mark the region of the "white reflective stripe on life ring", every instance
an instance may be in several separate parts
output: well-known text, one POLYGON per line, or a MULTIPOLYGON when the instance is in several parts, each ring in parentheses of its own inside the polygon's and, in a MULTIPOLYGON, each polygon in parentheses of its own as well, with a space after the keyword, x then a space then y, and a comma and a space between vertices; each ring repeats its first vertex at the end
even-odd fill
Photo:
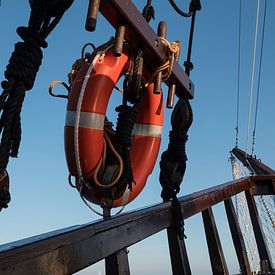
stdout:
POLYGON ((155 125, 142 124, 137 123, 135 126, 133 133, 134 135, 138 135, 152 137, 161 137, 162 130, 163 126, 155 125))
MULTIPOLYGON (((84 112, 80 112, 79 125, 79 127, 91 129, 94 129, 103 130, 104 127, 105 115, 100 114, 96 113, 84 112)), ((68 126, 75 126, 76 114, 76 112, 74 111, 70 111, 68 110, 66 114, 66 118, 65 125, 68 126)))

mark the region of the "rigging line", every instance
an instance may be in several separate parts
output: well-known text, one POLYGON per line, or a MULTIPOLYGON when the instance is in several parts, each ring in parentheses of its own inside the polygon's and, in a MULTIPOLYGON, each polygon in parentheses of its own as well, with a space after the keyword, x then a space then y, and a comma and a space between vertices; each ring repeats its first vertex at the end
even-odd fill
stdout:
POLYGON ((239 131, 239 114, 240 96, 240 66, 241 48, 241 26, 242 8, 242 0, 240 0, 239 11, 239 17, 238 36, 238 52, 237 71, 237 107, 236 114, 237 112, 236 119, 236 129, 235 127, 236 133, 236 147, 238 147, 239 131))
POLYGON ((250 132, 251 116, 252 108, 253 90, 254 85, 255 67, 256 59, 257 41, 258 31, 259 19, 260 1, 261 0, 257 0, 257 12, 256 16, 255 33, 254 38, 253 55, 252 72, 251 76, 250 95, 249 105, 248 118, 247 134, 246 141, 246 156, 248 152, 248 147, 250 132))
POLYGON ((256 133, 257 120, 258 112, 259 98, 260 92, 261 74, 262 66, 262 62, 264 45, 264 41, 266 22, 267 3, 267 0, 265 0, 264 12, 263 19, 262 35, 261 44, 260 55, 259 68, 258 77, 257 92, 256 105, 254 123, 253 137, 252 146, 252 157, 254 154, 255 145, 256 133))

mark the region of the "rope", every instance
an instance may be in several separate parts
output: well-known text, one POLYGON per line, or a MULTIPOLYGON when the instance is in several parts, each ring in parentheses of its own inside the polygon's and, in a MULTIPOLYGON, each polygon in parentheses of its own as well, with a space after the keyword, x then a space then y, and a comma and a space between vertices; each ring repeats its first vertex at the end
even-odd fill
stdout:
POLYGON ((96 167, 93 178, 96 185, 102 188, 110 188, 114 186, 119 180, 123 172, 123 161, 121 157, 112 144, 112 143, 106 131, 104 134, 104 147, 102 156, 96 167), (119 170, 114 180, 107 184, 101 183, 102 182, 98 179, 98 175, 101 169, 102 170, 104 171, 105 165, 106 155, 107 147, 107 143, 111 150, 111 151, 119 161, 119 170))
POLYGON ((189 13, 187 13, 180 9, 177 5, 174 0, 168 0, 171 5, 176 12, 180 15, 184 17, 190 17, 194 14, 193 13, 192 11, 189 11, 189 13))
POLYGON ((6 80, 1 83, 3 91, 0 97, 0 112, 2 112, 0 122, 1 143, 0 148, 0 174, 6 169, 10 157, 17 157, 21 138, 21 119, 20 115, 26 91, 32 89, 37 73, 42 62, 43 55, 41 48, 46 48, 48 42, 44 41, 61 19, 63 15, 73 2, 73 0, 68 0, 64 1, 60 4, 58 3, 52 4, 45 0, 37 1, 31 1, 31 12, 28 27, 17 27, 17 34, 22 38, 23 42, 16 43, 14 51, 11 56, 9 63, 6 68, 5 75, 6 80))
POLYGON ((191 61, 192 48, 194 32, 195 21, 196 15, 196 11, 202 10, 201 9, 201 5, 200 0, 193 0, 190 2, 189 9, 189 13, 187 13, 180 9, 176 4, 174 0, 169 0, 169 2, 175 11, 180 15, 184 17, 191 17, 192 15, 190 30, 189 37, 188 50, 187 55, 187 59, 184 63, 185 71, 188 76, 190 76, 190 72, 193 68, 193 64, 191 61))
POLYGON ((256 105, 255 115, 254 122, 253 138, 252 145, 252 157, 254 154, 255 147, 256 131, 257 122, 258 110, 259 101, 260 89, 261 78, 262 64, 263 52, 264 44, 264 40, 266 21, 267 4, 267 0, 265 0, 264 12, 263 19, 262 36, 261 43, 259 67, 258 78, 257 92, 256 105))
POLYGON ((235 126, 236 134, 236 147, 238 147, 239 131, 239 115, 240 97, 240 68, 241 50, 241 28, 242 10, 242 0, 240 0, 239 11, 239 17, 238 36, 238 49, 237 68, 237 97, 236 120, 236 128, 235 126))
POLYGON ((152 5, 152 1, 151 0, 147 0, 147 2, 144 8, 143 9, 142 16, 147 20, 145 21, 150 22, 151 19, 155 19, 155 13, 154 9, 152 5))
MULTIPOLYGON (((83 195, 83 186, 81 186, 80 189, 80 196, 82 200, 89 209, 96 214, 102 217, 104 217, 104 214, 101 213, 92 207, 87 201, 83 195)), ((123 212, 123 211, 125 207, 125 206, 124 204, 121 208, 114 216, 116 216, 123 212)))
POLYGON ((179 99, 173 111, 171 119, 172 129, 169 135, 169 142, 168 147, 166 151, 162 153, 160 164, 160 174, 159 178, 162 189, 161 196, 164 202, 172 200, 172 203, 174 211, 174 224, 178 235, 181 240, 184 236, 184 223, 180 205, 177 196, 180 190, 180 185, 183 179, 184 174, 185 174, 187 158, 185 148, 188 137, 187 133, 192 123, 193 118, 192 111, 189 101, 185 100, 179 99))
POLYGON ((257 40, 258 33, 259 17, 260 4, 260 0, 257 0, 257 9, 256 18, 255 31, 254 40, 253 55, 252 72, 251 76, 250 95, 249 109, 248 116, 247 137, 246 140, 246 156, 248 153, 248 147, 250 132, 251 115, 252 109, 252 104, 254 85, 255 68, 256 58, 257 40))
POLYGON ((180 47, 179 42, 170 42, 164 38, 163 37, 159 37, 159 38, 162 42, 166 48, 168 53, 168 57, 166 62, 160 66, 156 68, 153 74, 152 79, 154 79, 157 74, 161 71, 162 73, 162 80, 165 81, 170 77, 172 71, 175 58, 178 53, 180 49, 180 47))
POLYGON ((87 71, 85 79, 84 79, 80 93, 77 104, 76 116, 74 130, 74 151, 75 155, 77 172, 79 180, 81 187, 84 181, 80 162, 79 149, 79 134, 78 134, 80 118, 82 104, 85 92, 89 77, 95 64, 99 58, 103 56, 113 45, 112 44, 107 46, 104 50, 98 52, 91 63, 87 71))

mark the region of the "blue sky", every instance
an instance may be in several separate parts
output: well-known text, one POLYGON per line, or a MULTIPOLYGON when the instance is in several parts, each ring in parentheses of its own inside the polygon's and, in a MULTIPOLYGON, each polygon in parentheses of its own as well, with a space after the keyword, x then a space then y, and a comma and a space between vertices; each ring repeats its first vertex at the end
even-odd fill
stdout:
MULTIPOLYGON (((9 208, 0 213, 0 243, 5 243, 60 228, 92 221, 98 219, 81 201, 77 192, 69 187, 67 180, 68 171, 66 166, 63 142, 63 133, 66 105, 66 100, 52 98, 47 94, 50 81, 57 79, 66 81, 68 72, 75 59, 80 57, 81 48, 87 41, 99 45, 114 35, 114 31, 100 15, 96 33, 87 33, 84 28, 88 1, 76 1, 48 39, 49 47, 44 50, 44 58, 33 89, 27 93, 22 114, 22 125, 23 131, 19 157, 10 161, 8 169, 10 175, 12 199, 9 208)), ((239 0, 202 0, 202 11, 198 13, 196 25, 192 60, 195 67, 190 77, 195 84, 195 97, 191 102, 194 113, 194 121, 190 132, 187 147, 188 161, 186 174, 180 195, 184 195, 231 180, 231 169, 228 161, 229 151, 235 144, 237 77, 237 58, 238 16, 239 0)), ((264 49, 256 147, 255 152, 266 164, 274 167, 275 132, 272 128, 275 112, 274 104, 275 70, 275 38, 271 28, 275 25, 275 1, 268 0, 267 24, 264 49)), ((243 0, 243 6, 241 47, 241 64, 240 133, 239 144, 241 148, 245 148, 252 58, 252 49, 256 10, 256 0, 243 0)), ((129 248, 132 274, 152 274, 165 275, 171 272, 165 231, 129 248)), ((29 14, 29 1, 2 0, 0 11, 1 20, 0 31, 0 65, 1 79, 14 45, 19 39, 15 31, 17 26, 26 25, 29 14)), ((201 217, 198 215, 186 221, 187 246, 190 258, 193 274, 211 274, 201 217)), ((151 24, 155 30, 159 21, 166 20, 168 27, 168 41, 182 40, 181 65, 185 59, 189 30, 189 20, 179 17, 172 9, 167 1, 154 1, 157 18, 151 24)), ((228 265, 231 273, 238 272, 236 259, 230 236, 223 205, 214 206, 214 211, 228 265)), ((160 202, 160 186, 158 182, 159 169, 157 164, 154 171, 141 195, 127 207, 125 211, 160 202)), ((166 109, 161 151, 166 150, 168 133, 170 126, 169 120, 171 112, 166 109)), ((89 274, 103 274, 103 265, 100 263, 91 269, 89 274)), ((140 10, 146 1, 134 1, 140 10)), ((263 0, 261 0, 261 7, 260 27, 262 22, 263 0)), ((163 85, 165 97, 168 90, 163 85)), ((80 274, 88 274, 85 270, 80 274)))

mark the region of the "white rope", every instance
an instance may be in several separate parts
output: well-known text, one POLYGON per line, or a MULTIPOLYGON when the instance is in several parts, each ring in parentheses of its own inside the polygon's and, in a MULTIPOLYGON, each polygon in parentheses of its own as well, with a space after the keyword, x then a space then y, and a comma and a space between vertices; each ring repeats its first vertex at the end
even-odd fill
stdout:
MULTIPOLYGON (((76 162, 76 166, 80 185, 80 191, 79 189, 80 196, 82 200, 89 209, 96 214, 103 217, 104 215, 92 207, 87 201, 84 197, 82 193, 83 185, 83 176, 80 162, 79 151, 79 128, 81 109, 84 96, 87 84, 91 73, 98 59, 104 57, 104 56, 108 50, 109 50, 113 47, 113 43, 103 50, 98 52, 94 58, 86 73, 85 78, 83 82, 78 100, 75 120, 74 131, 74 150, 76 162)), ((124 209, 125 205, 115 214, 116 215, 117 215, 121 213, 124 209)))
POLYGON ((78 179, 80 184, 80 191, 79 191, 81 198, 86 205, 95 213, 101 216, 103 216, 103 215, 94 209, 87 203, 82 194, 83 176, 80 162, 79 149, 79 128, 81 109, 84 96, 87 84, 91 73, 94 66, 99 58, 103 56, 113 45, 110 45, 110 46, 106 48, 102 51, 98 52, 94 58, 86 73, 85 78, 83 82, 78 100, 75 120, 74 131, 74 150, 76 162, 76 166, 78 175, 78 179))
POLYGON ((259 16, 260 4, 260 0, 257 0, 257 10, 256 19, 255 30, 254 41, 253 54, 252 73, 251 77, 250 94, 249 110, 248 115, 247 137, 246 140, 246 155, 248 152, 248 147, 250 132, 251 117, 252 105, 253 94, 254 86, 255 67, 256 59, 257 41, 258 34, 259 16))

